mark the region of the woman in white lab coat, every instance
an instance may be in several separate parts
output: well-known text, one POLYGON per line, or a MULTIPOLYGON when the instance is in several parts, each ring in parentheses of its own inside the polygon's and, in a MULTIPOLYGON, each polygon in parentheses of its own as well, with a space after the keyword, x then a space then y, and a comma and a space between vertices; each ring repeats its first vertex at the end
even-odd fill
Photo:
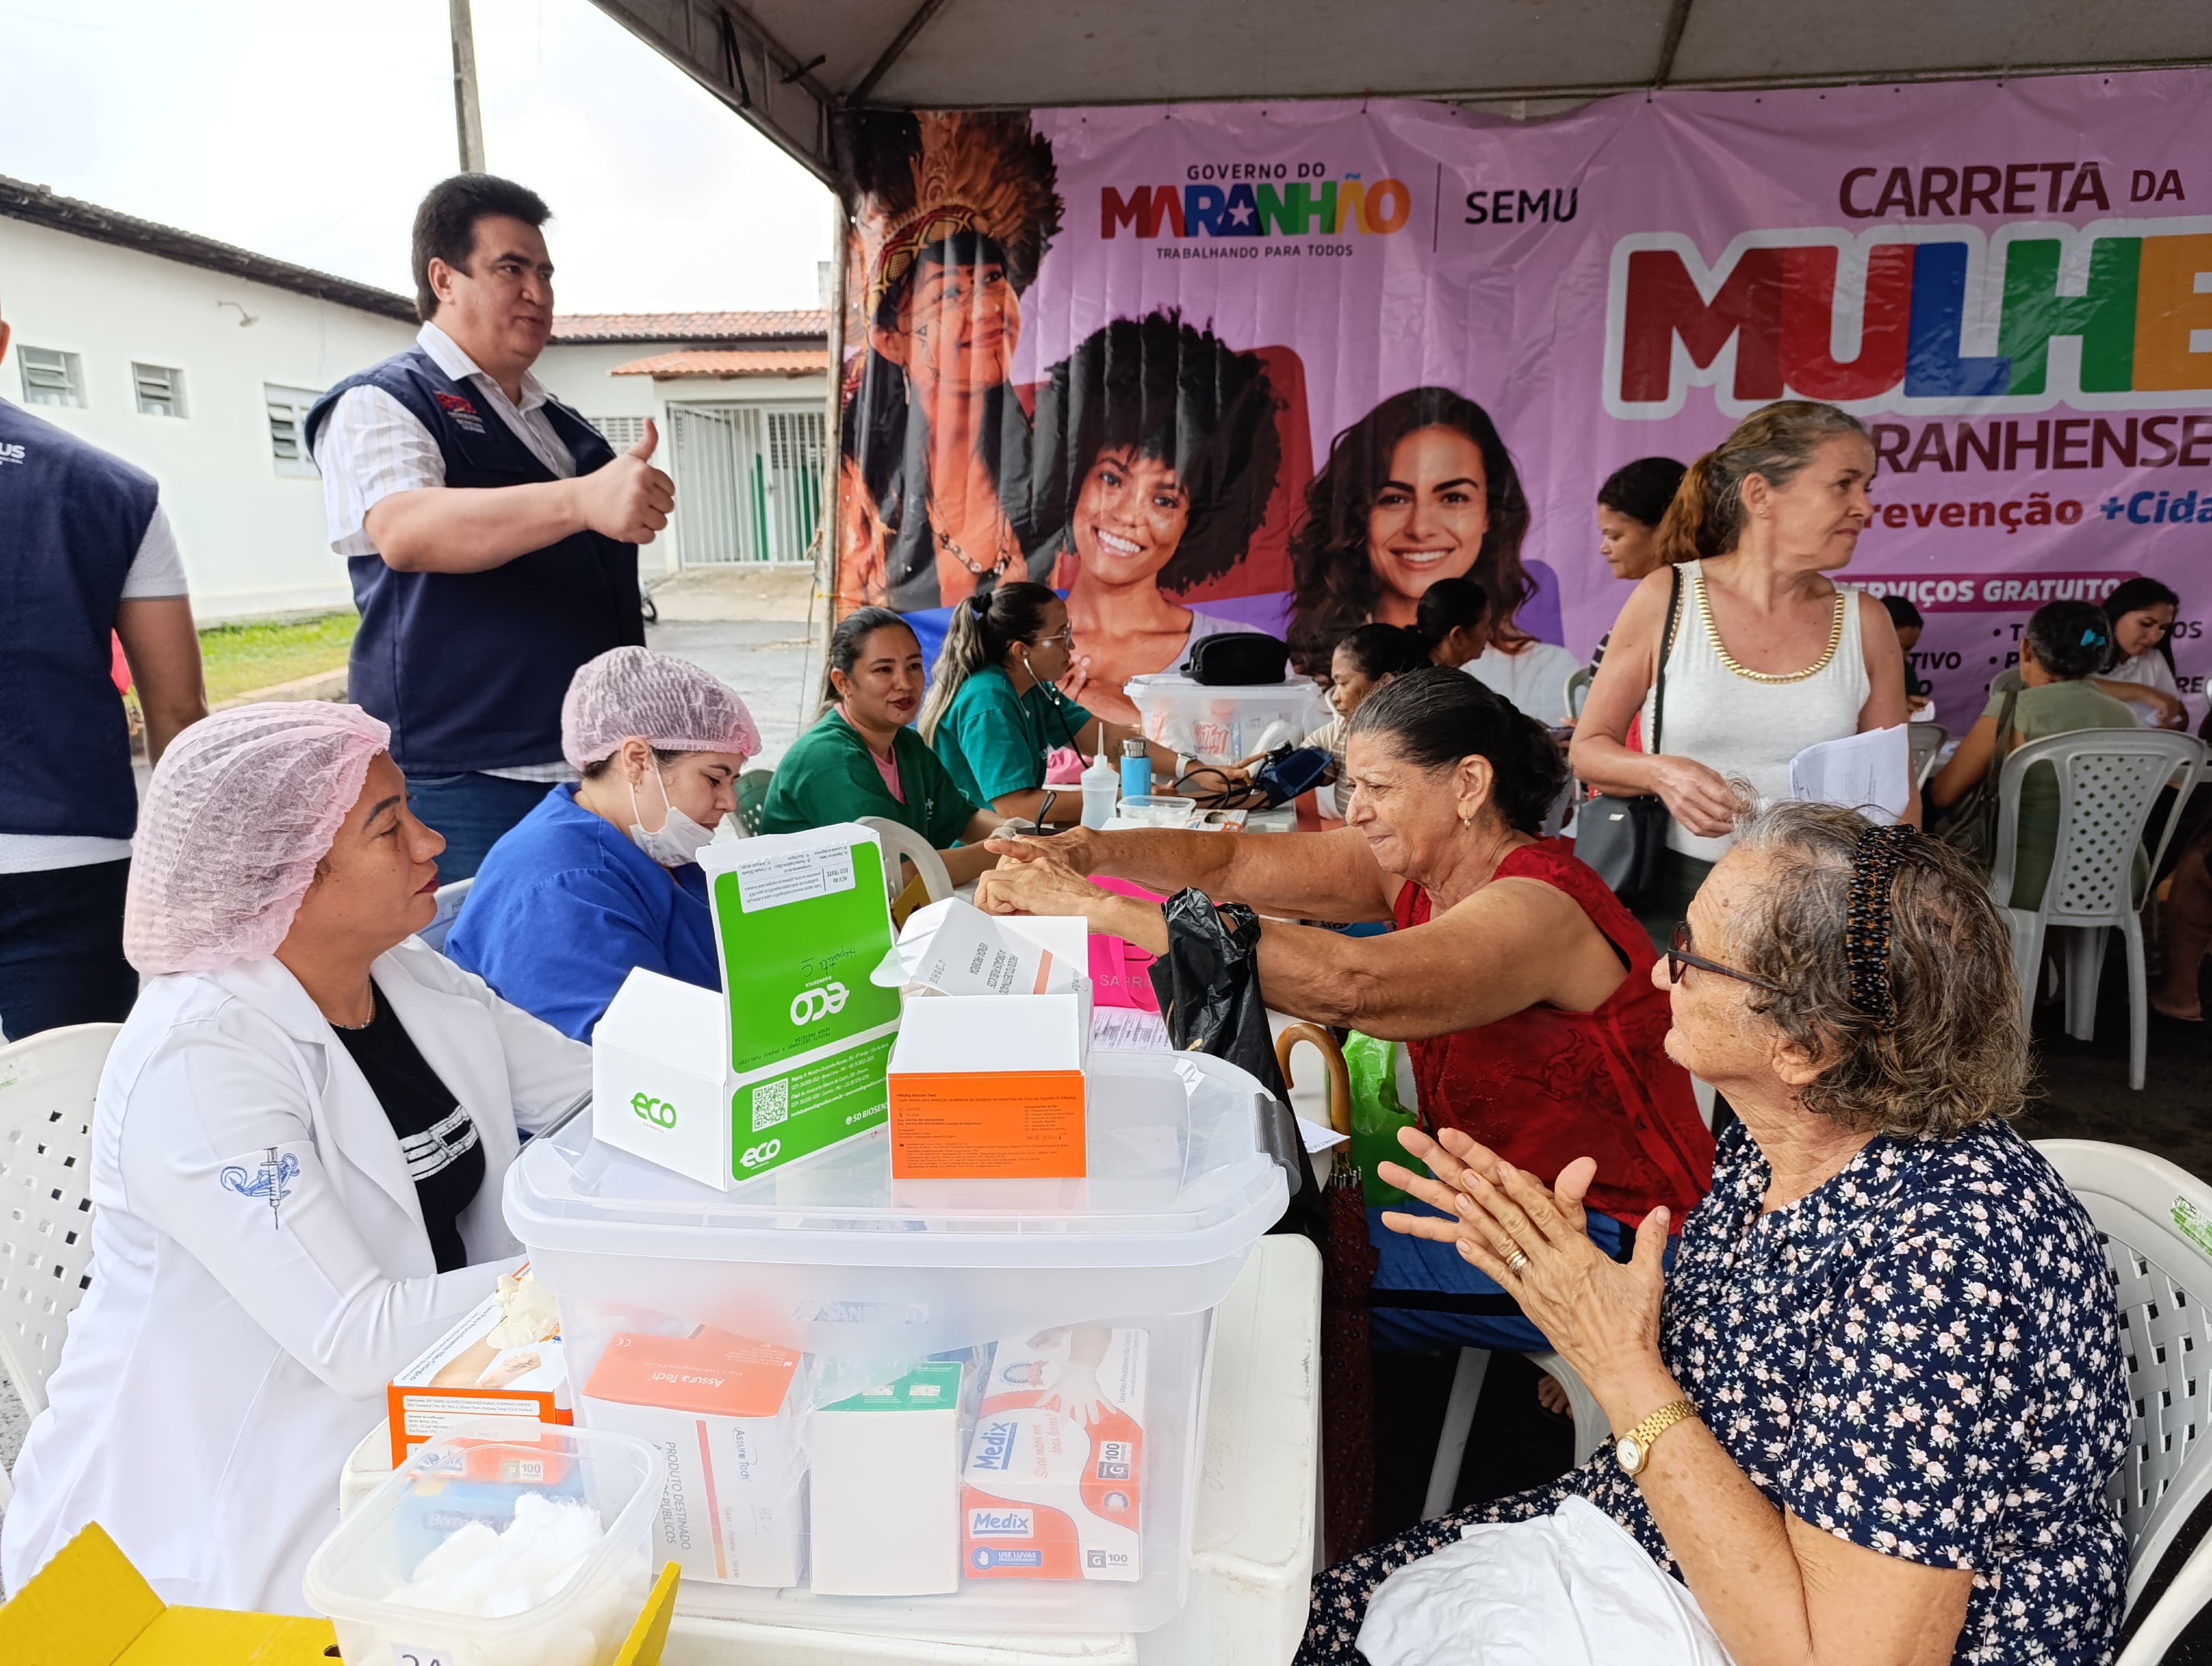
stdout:
POLYGON ((307 703, 238 708, 185 730, 156 769, 141 816, 126 912, 125 949, 148 981, 106 1062, 94 1113, 92 1280, 14 1475, 16 1494, 0 1527, 0 1572, 14 1591, 86 1523, 97 1521, 165 1598, 188 1604, 301 1612, 305 1562, 335 1524, 338 1474, 349 1452, 381 1419, 387 1380, 487 1293, 520 1253, 501 1217, 501 1182, 523 1129, 542 1127, 589 1090, 589 1053, 412 939, 432 917, 441 836, 412 818, 383 725, 352 707, 307 703))

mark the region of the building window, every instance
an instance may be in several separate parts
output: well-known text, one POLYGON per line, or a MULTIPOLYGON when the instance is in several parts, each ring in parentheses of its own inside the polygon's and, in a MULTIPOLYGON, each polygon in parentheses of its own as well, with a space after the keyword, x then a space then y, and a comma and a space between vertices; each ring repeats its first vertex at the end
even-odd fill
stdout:
POLYGON ((307 414, 321 396, 318 391, 264 384, 264 394, 271 455, 276 475, 314 478, 319 473, 306 442, 307 414))
POLYGON ((174 368, 134 362, 132 368, 137 408, 141 414, 180 418, 185 415, 181 371, 174 368))
POLYGON ((586 419, 617 453, 625 452, 644 439, 644 424, 647 419, 641 416, 595 416, 586 419))
POLYGON ((76 354, 26 346, 19 348, 24 401, 27 404, 81 407, 85 404, 80 357, 76 354))

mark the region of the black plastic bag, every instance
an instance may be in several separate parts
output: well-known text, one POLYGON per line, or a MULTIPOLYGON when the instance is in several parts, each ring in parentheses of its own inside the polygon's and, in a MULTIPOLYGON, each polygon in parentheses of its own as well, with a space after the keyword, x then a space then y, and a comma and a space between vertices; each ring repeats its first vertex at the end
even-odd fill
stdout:
POLYGON ((1270 1231, 1301 1232, 1326 1251, 1327 1231, 1322 1192, 1307 1158, 1276 1060, 1256 965, 1261 930, 1257 915, 1246 905, 1231 903, 1218 909, 1202 891, 1187 888, 1169 898, 1164 908, 1169 938, 1168 952, 1152 964, 1149 972, 1171 1043, 1177 1050, 1200 1051, 1224 1059, 1251 1074, 1271 1097, 1261 1129, 1261 1142, 1285 1172, 1291 1199, 1284 1216, 1270 1231))

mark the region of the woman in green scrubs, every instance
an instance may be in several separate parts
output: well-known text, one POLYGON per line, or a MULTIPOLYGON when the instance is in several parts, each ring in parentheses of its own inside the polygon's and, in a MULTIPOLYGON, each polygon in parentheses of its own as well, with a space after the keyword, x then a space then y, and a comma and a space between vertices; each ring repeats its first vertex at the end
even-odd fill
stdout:
MULTIPOLYGON (((1042 584, 1017 581, 972 596, 952 608, 944 645, 920 719, 919 731, 967 800, 994 809, 1001 818, 1035 819, 1044 806, 1048 752, 1072 747, 1088 763, 1103 748, 1118 770, 1121 741, 1141 735, 1134 727, 1107 723, 1060 692, 1054 685, 1071 662, 1071 632, 1066 603, 1042 584)), ((1047 823, 1072 823, 1080 816, 1080 788, 1073 782, 1055 789, 1047 823)), ((1154 770, 1174 776, 1176 755, 1146 742, 1154 770)))
POLYGON ((830 637, 824 699, 828 708, 778 763, 763 810, 761 830, 764 834, 798 831, 874 815, 903 824, 921 835, 940 855, 955 885, 965 884, 994 863, 982 843, 1007 818, 976 807, 909 724, 921 702, 925 676, 921 649, 911 627, 888 608, 860 608, 839 623, 830 637))

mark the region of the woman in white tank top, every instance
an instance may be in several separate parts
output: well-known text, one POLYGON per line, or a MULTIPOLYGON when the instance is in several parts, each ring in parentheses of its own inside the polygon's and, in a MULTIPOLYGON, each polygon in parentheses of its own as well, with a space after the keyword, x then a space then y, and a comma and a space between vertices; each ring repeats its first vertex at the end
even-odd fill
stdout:
POLYGON ((1667 565, 1642 581, 1620 616, 1571 747, 1576 776, 1607 793, 1659 795, 1673 817, 1660 882, 1635 910, 1662 947, 1713 862, 1730 846, 1738 805, 1728 781, 1739 777, 1762 800, 1788 795, 1790 759, 1808 745, 1906 721, 1902 654, 1887 612, 1871 597, 1839 588, 1825 575, 1848 564, 1873 512, 1868 492, 1875 458, 1862 423, 1831 404, 1784 400, 1750 414, 1720 447, 1691 465, 1657 535, 1667 565), (1638 714, 1645 746, 1655 728, 1654 673, 1677 568, 1682 599, 1667 660, 1658 755, 1628 749, 1623 737, 1638 714))

